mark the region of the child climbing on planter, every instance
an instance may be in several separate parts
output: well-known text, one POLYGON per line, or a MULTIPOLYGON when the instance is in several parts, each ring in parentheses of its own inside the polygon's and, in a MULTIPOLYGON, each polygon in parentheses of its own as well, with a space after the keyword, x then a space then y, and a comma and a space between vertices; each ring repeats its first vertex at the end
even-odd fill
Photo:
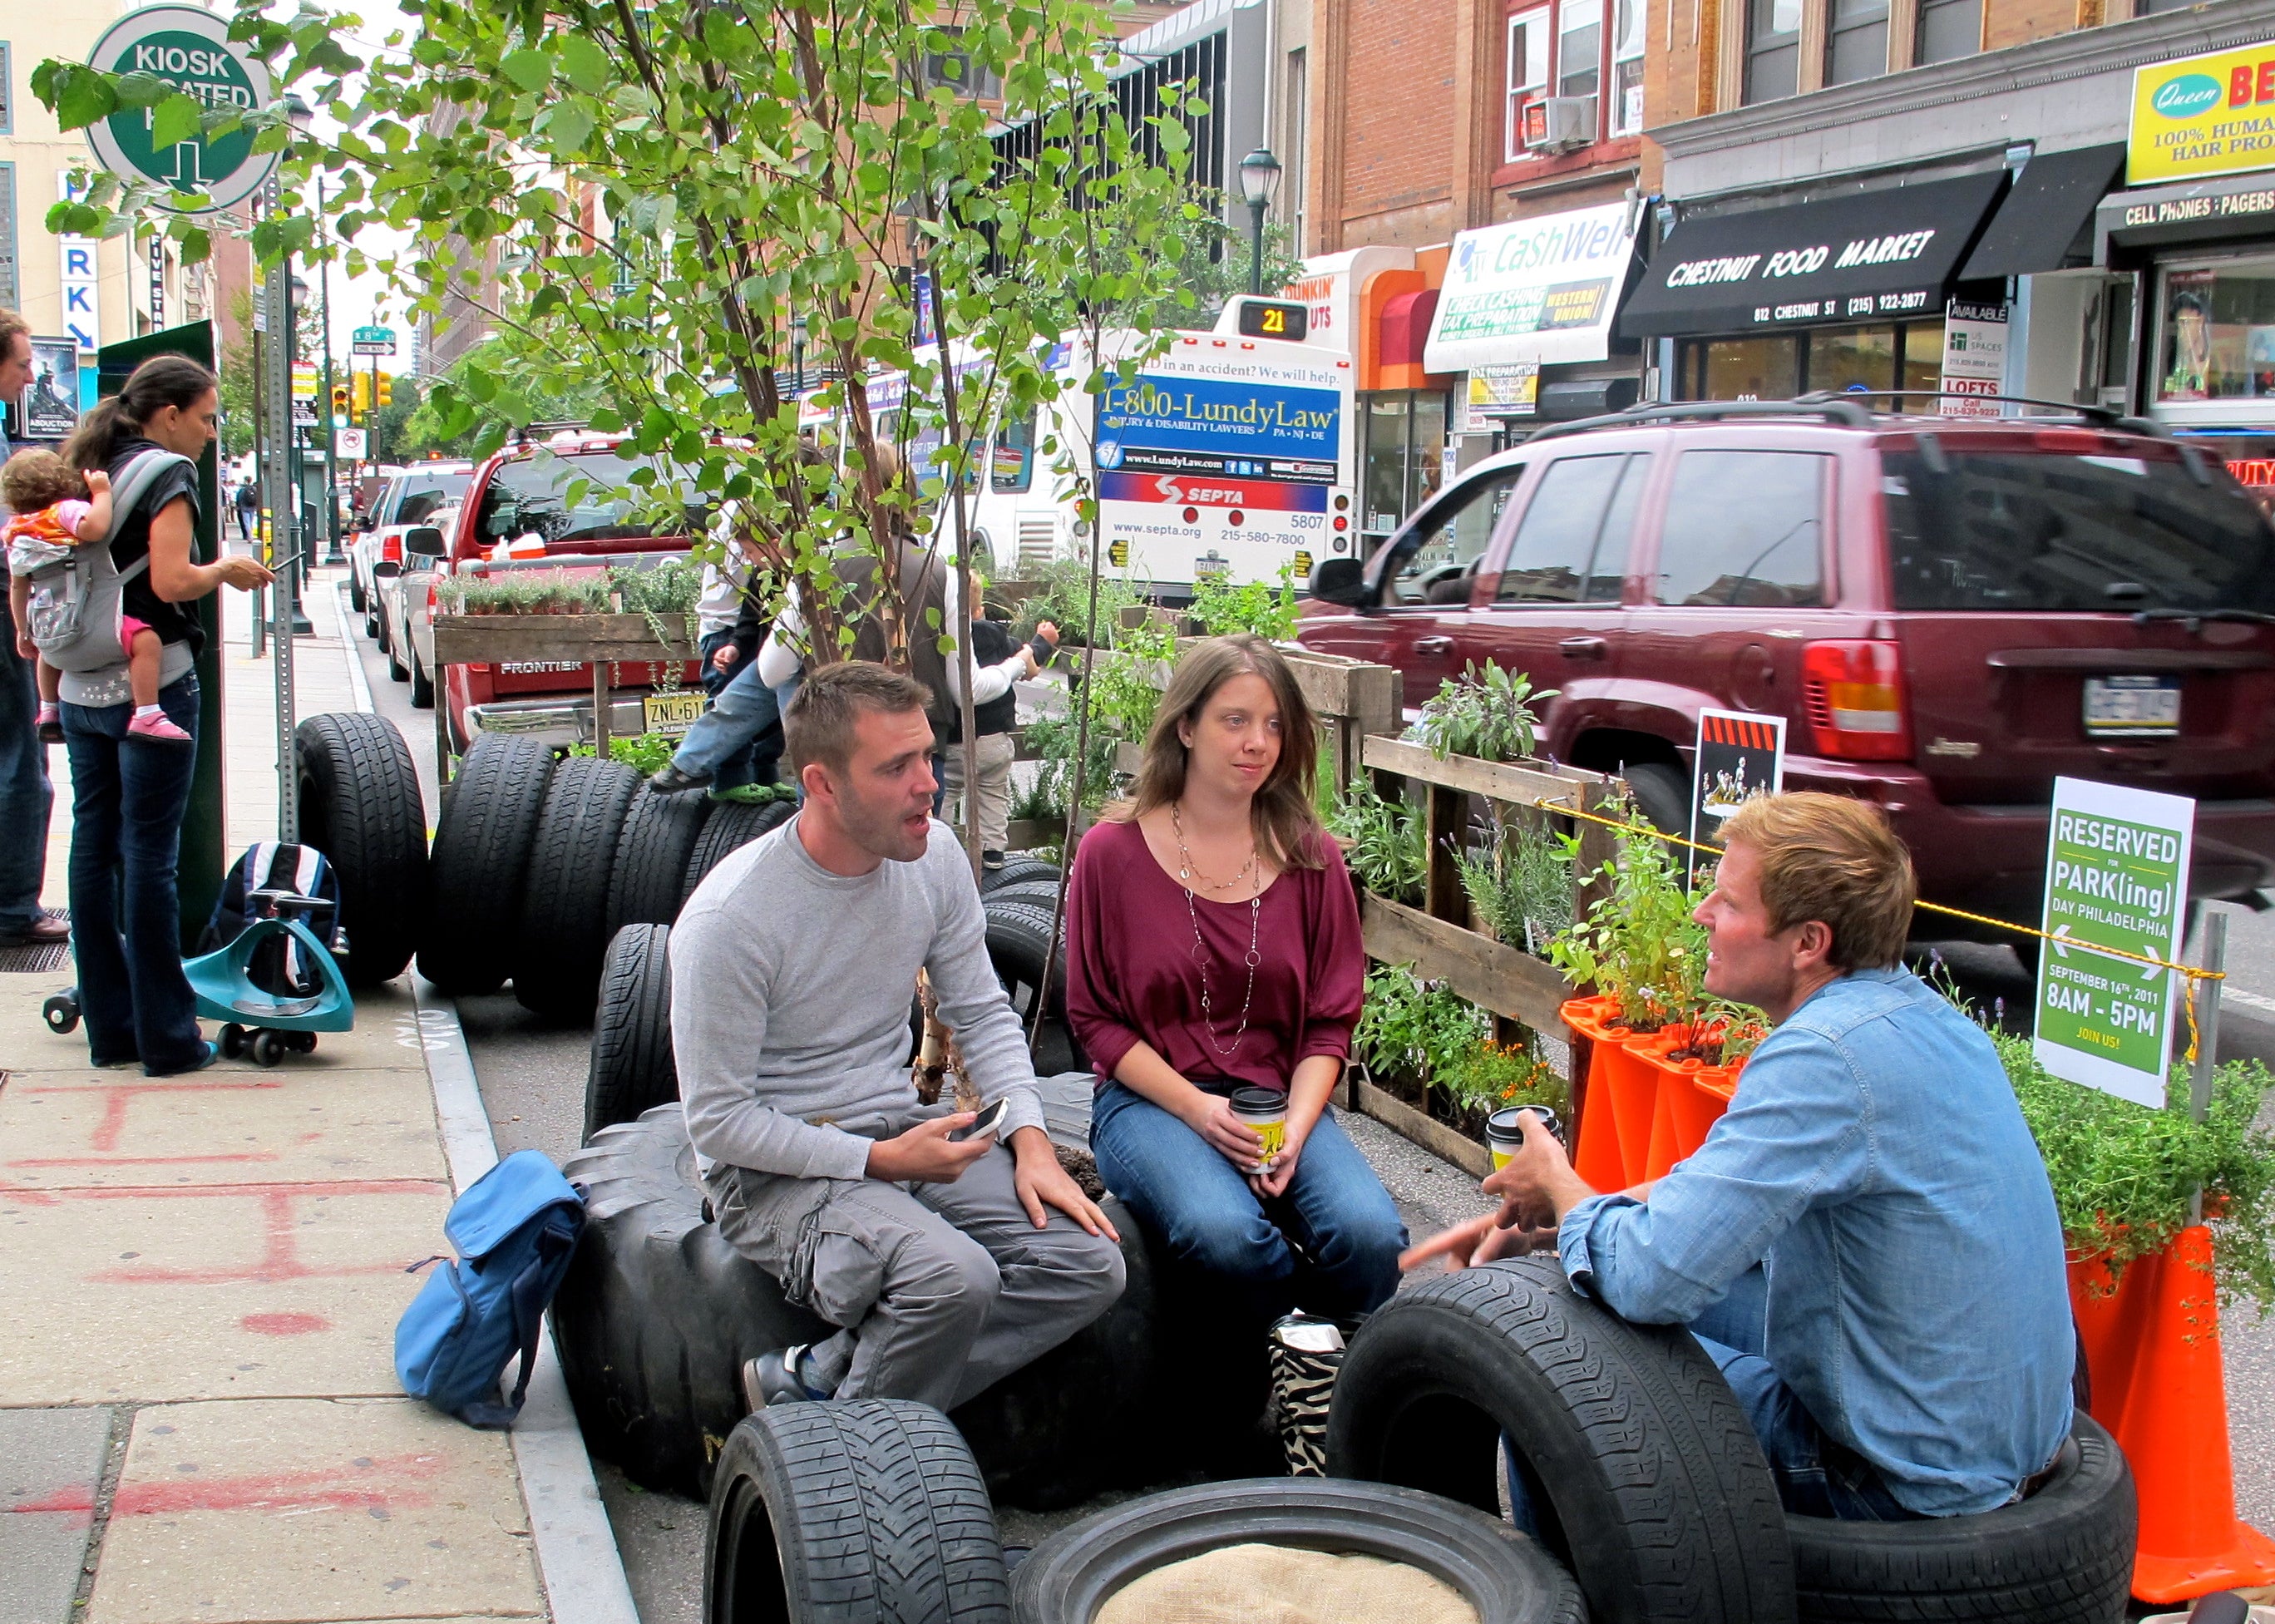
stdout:
MULTIPOLYGON (((38 578, 71 570, 74 548, 99 545, 108 540, 113 519, 110 476, 100 468, 82 474, 53 452, 29 449, 16 455, 0 471, 0 492, 14 512, 0 534, 6 540, 11 579, 10 598, 19 657, 38 661, 38 736, 42 744, 63 743, 59 707, 60 671, 40 656, 31 631, 31 599, 38 578)), ((126 730, 130 737, 190 744, 193 736, 165 716, 158 703, 162 641, 153 628, 121 612, 118 628, 120 646, 126 652, 134 711, 126 730)))

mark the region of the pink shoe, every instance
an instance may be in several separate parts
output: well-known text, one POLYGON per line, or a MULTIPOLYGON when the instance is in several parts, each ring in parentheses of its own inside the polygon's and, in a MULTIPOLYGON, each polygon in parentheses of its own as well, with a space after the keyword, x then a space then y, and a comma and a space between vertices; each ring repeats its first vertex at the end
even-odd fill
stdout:
POLYGON ((129 736, 174 743, 192 743, 193 736, 175 724, 161 712, 154 715, 136 714, 130 721, 126 730, 129 736))

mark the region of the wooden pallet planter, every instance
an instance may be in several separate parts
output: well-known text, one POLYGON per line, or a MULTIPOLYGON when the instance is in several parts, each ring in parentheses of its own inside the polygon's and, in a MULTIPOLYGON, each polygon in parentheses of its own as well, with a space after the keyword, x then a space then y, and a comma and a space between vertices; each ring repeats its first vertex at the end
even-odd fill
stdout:
MULTIPOLYGON (((697 659, 699 641, 692 615, 684 617, 684 635, 673 635, 672 619, 633 614, 584 615, 474 615, 438 613, 432 621, 435 665, 530 663, 586 665, 591 667, 597 752, 604 759, 608 754, 612 665, 623 663, 679 663, 697 659), (656 624, 661 623, 668 635, 659 639, 656 624)), ((437 749, 444 782, 450 776, 446 704, 436 706, 437 749)))
MULTIPOLYGON (((1596 810, 1616 797, 1617 781, 1590 771, 1543 763, 1500 764, 1455 755, 1440 760, 1425 746, 1390 736, 1369 736, 1362 740, 1360 756, 1387 800, 1405 796, 1409 783, 1424 789, 1428 860, 1424 906, 1417 908, 1368 893, 1362 896, 1362 922, 1367 955, 1377 962, 1410 965, 1422 978, 1444 982, 1455 994, 1494 1014, 1505 1043, 1531 1031, 1567 1046, 1572 1103, 1567 1141, 1576 1145, 1586 1110, 1592 1041, 1567 1024, 1560 1009, 1576 992, 1548 962, 1470 927, 1469 899, 1461 883, 1455 851, 1469 826, 1470 797, 1515 806, 1576 827, 1581 842, 1576 865, 1576 912, 1583 914, 1594 899, 1598 882, 1590 879, 1615 850, 1613 832, 1598 824, 1558 817, 1558 813, 1596 810)), ((1368 1082, 1354 1090, 1361 1108, 1434 1153, 1481 1172, 1491 1166, 1484 1145, 1368 1082)))

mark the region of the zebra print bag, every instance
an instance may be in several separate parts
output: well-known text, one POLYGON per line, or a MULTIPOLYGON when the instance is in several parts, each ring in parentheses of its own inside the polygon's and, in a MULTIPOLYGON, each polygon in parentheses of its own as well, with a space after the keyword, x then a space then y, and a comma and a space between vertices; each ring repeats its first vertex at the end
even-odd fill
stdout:
POLYGON ((1325 1441, 1332 1390, 1346 1348, 1342 1333, 1332 1320, 1314 1318, 1299 1312, 1282 1318, 1271 1328, 1269 1345, 1274 1417, 1290 1476, 1324 1477, 1325 1441))

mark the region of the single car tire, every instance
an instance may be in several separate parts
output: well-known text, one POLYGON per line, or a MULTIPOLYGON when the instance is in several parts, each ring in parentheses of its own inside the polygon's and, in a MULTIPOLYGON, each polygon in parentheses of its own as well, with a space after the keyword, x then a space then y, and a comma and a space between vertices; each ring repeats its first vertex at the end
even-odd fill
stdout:
POLYGON ((325 854, 340 885, 340 926, 347 933, 346 978, 355 986, 378 986, 403 973, 426 928, 429 878, 426 821, 419 781, 408 746, 391 722, 368 713, 327 713, 307 717, 295 729, 299 838, 325 854))
POLYGON ((397 683, 407 683, 410 675, 404 660, 404 652, 392 634, 392 629, 382 608, 381 622, 382 630, 382 646, 385 653, 388 673, 389 679, 397 683))
POLYGON ((1041 859, 1022 855, 1014 855, 1007 857, 1001 869, 983 871, 980 884, 983 894, 992 892, 1010 885, 1040 879, 1057 880, 1062 871, 1058 865, 1041 859))
MULTIPOLYGON (((649 1111, 637 1122, 602 1128, 563 1164, 564 1175, 586 1191, 588 1225, 552 1308, 563 1374, 589 1449, 647 1489, 708 1498, 720 1446, 744 1412, 738 1376, 743 1362, 760 1353, 828 1336, 833 1328, 785 1300, 775 1278, 738 1253, 709 1220, 681 1108, 676 1103, 649 1111)), ((958 1409, 954 1416, 998 1499, 1042 1511, 1077 1503, 1107 1487, 1155 1481, 1158 1436, 1153 1262, 1133 1216, 1111 1198, 1102 1205, 1122 1236, 1127 1286, 1104 1317, 958 1409)))
POLYGON ((410 703, 414 708, 431 709, 435 704, 435 691, 434 683, 419 661, 414 646, 409 653, 410 703))
POLYGON ((357 614, 363 614, 367 611, 367 602, 360 575, 351 566, 348 581, 349 594, 351 611, 357 614))
POLYGON ((495 992, 507 977, 532 850, 554 769, 554 759, 548 746, 532 737, 486 733, 478 735, 443 794, 431 859, 432 898, 429 925, 419 950, 419 970, 441 990, 453 996, 495 992))
POLYGON ((1328 1475, 1421 1487, 1496 1514, 1500 1440, 1523 1466, 1546 1547, 1578 1577, 1591 1614, 1631 1624, 1788 1624, 1795 1619, 1792 1563, 1778 1491, 1749 1422, 1716 1368, 1684 1328, 1632 1325, 1574 1292, 1553 1259, 1525 1258, 1469 1269, 1404 1291, 1376 1312, 1355 1336, 1338 1374, 1327 1431, 1328 1475))
POLYGON ((735 850, 788 821, 796 811, 796 803, 777 801, 758 805, 731 802, 716 805, 690 850, 680 897, 681 907, 720 861, 735 850))
POLYGON ((1009 1585, 992 1503, 968 1447, 947 1417, 926 1405, 903 1401, 858 1400, 767 1408, 740 1421, 721 1451, 705 1538, 704 1624, 1009 1624, 1009 1585))
POLYGON ((1089 1061, 1066 1018, 1067 947, 1062 922, 1055 953, 1051 952, 1053 907, 1030 899, 999 900, 991 896, 983 899, 986 919, 986 942, 990 959, 1024 1031, 1031 1029, 1047 956, 1050 963, 1049 992, 1044 1005, 1043 1039, 1035 1056, 1039 1076, 1088 1069, 1089 1061))
POLYGON ((1380 1558, 1417 1568, 1459 1591, 1483 1624, 1582 1624, 1587 1616, 1576 1583, 1536 1542, 1499 1518, 1424 1492, 1370 1483, 1286 1477, 1208 1484, 1140 1497, 1074 1523, 1043 1540, 1019 1564, 1012 1575, 1012 1615, 1017 1624, 1088 1624, 1111 1596, 1156 1569, 1231 1545, 1252 1543, 1380 1558))
POLYGON ((588 1067, 582 1143, 589 1144, 601 1128, 638 1120, 647 1110, 679 1099, 670 1022, 670 985, 668 956, 669 926, 659 923, 625 925, 612 939, 603 967, 588 1067))
POLYGON ((1627 783, 1644 817, 1663 834, 1688 836, 1690 820, 1690 789, 1679 767, 1659 762, 1624 764, 1618 774, 1627 783))
POLYGON ((683 899, 686 872, 692 853, 715 805, 702 790, 659 795, 642 788, 626 812, 611 873, 607 906, 607 925, 611 940, 624 926, 635 924, 669 925, 675 920, 683 899))
POLYGON ((1950 1624, 2116 1624, 2125 1618, 2137 1526, 2136 1490, 2122 1453, 2100 1424, 2079 1414, 2047 1484, 2022 1502, 1982 1514, 1891 1522, 1843 1522, 1790 1515, 1786 1520, 1803 1624, 1934 1620, 1950 1624))
POLYGON ((1061 882, 1057 876, 1038 876, 1016 881, 1009 885, 986 891, 983 895, 984 903, 990 907, 1010 903, 1022 903, 1042 909, 1047 913, 1057 910, 1061 882))
POLYGON ((620 762, 573 757, 556 768, 541 812, 524 895, 512 969, 517 1000, 534 1012, 565 1020, 590 1015, 607 946, 606 911, 608 883, 621 830, 631 797, 642 789, 639 774, 620 762))

